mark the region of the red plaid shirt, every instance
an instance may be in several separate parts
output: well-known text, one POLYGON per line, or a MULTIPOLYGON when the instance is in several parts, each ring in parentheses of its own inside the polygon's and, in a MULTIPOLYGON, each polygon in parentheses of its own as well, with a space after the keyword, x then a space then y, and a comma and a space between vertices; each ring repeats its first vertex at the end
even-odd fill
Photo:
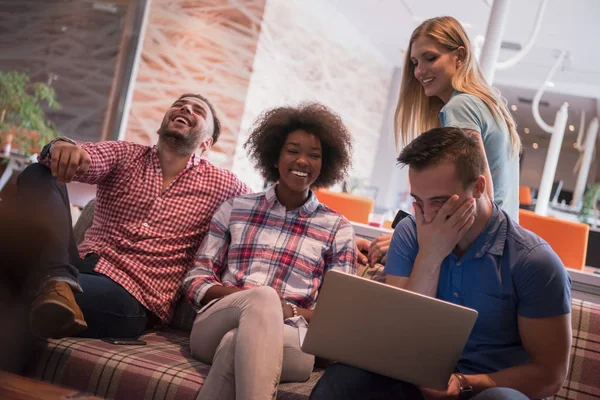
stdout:
MULTIPOLYGON (((87 230, 84 241, 79 245, 80 257, 93 252, 101 255, 94 271, 104 274, 122 286, 147 308, 167 323, 172 317, 175 302, 180 295, 182 279, 193 264, 194 257, 208 229, 212 216, 221 203, 239 194, 248 193, 249 189, 231 172, 214 166, 207 161, 195 155, 191 156, 186 167, 165 191, 162 190, 163 178, 156 146, 150 147, 122 141, 110 141, 80 145, 91 155, 92 163, 86 174, 77 176, 73 180, 97 185, 97 194, 93 225, 87 230)), ((39 162, 49 166, 50 160, 46 159, 39 162)))

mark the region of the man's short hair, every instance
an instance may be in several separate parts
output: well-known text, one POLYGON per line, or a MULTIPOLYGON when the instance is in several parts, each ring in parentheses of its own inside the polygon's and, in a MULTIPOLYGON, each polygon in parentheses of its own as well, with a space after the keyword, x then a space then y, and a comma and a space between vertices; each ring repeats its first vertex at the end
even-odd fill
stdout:
POLYGON ((212 135, 213 141, 213 146, 217 141, 221 132, 221 124, 216 114, 216 112, 213 106, 208 99, 199 94, 187 93, 180 96, 177 100, 178 101, 186 97, 192 97, 197 98, 201 100, 207 104, 212 114, 213 118, 213 131, 212 135))
POLYGON ((402 165, 407 165, 419 171, 445 161, 450 161, 454 163, 457 173, 465 188, 472 184, 479 176, 485 174, 486 159, 480 148, 478 140, 474 135, 459 128, 446 127, 432 129, 420 135, 406 146, 401 152, 397 160, 402 165))

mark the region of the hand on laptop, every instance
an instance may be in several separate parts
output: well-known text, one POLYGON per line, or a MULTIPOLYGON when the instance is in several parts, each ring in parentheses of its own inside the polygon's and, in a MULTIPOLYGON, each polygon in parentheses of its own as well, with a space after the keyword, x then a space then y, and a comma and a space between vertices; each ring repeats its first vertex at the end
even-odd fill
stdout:
POLYGON ((450 378, 448 383, 448 387, 446 391, 440 391, 432 389, 422 388, 421 387, 421 391, 424 396, 426 400, 454 400, 459 398, 460 394, 460 383, 453 373, 450 378))
POLYGON ((474 199, 470 198, 460 203, 457 195, 453 195, 444 204, 430 221, 425 220, 423 210, 421 206, 415 202, 414 205, 419 247, 424 253, 434 257, 440 262, 453 251, 459 241, 473 224, 474 220, 474 199))
POLYGON ((370 243, 367 239, 361 238, 356 237, 355 242, 356 244, 357 262, 362 265, 366 265, 369 261, 368 257, 364 253, 368 252, 369 250, 370 243))

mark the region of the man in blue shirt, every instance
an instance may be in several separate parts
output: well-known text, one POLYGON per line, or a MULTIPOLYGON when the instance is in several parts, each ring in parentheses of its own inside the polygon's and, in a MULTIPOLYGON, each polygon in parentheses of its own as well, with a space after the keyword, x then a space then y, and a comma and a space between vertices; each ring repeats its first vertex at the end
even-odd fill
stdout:
POLYGON ((342 364, 331 365, 313 391, 310 399, 469 399, 538 399, 553 395, 560 390, 567 372, 571 340, 570 279, 561 261, 547 243, 533 233, 522 228, 486 196, 485 159, 472 135, 458 128, 437 128, 424 133, 404 148, 398 159, 401 164, 409 166, 409 180, 414 203, 415 215, 402 220, 395 229, 385 269, 387 284, 475 309, 479 316, 445 392, 422 388, 342 364))

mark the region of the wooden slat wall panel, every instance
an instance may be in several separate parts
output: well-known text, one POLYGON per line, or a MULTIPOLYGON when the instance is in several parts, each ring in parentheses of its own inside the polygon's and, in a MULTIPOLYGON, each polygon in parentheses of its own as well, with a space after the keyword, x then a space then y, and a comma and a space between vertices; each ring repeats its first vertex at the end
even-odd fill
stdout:
POLYGON ((156 132, 166 110, 179 95, 189 92, 201 93, 213 103, 222 122, 222 133, 218 143, 207 155, 208 159, 217 165, 231 169, 241 121, 260 29, 265 0, 248 0, 233 2, 226 0, 152 0, 130 112, 125 140, 148 144, 156 143, 157 137, 156 132))

